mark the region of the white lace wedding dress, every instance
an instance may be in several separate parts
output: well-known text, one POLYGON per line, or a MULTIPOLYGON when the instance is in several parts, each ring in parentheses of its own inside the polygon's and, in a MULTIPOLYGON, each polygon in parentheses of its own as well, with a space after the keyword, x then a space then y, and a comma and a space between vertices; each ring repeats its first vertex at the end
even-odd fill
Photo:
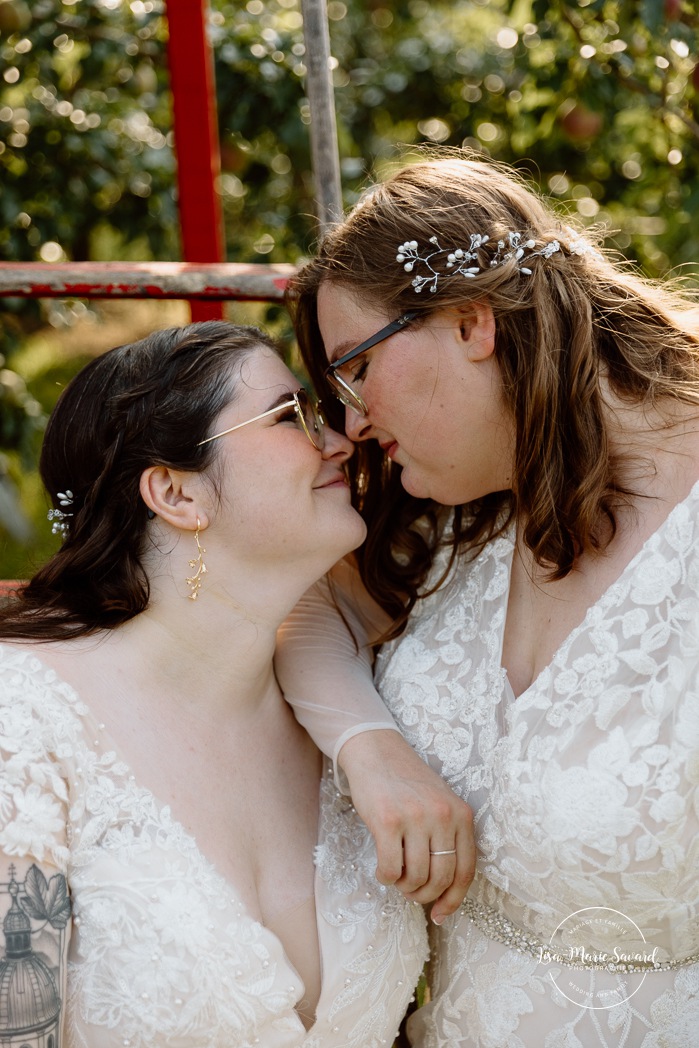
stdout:
MULTIPOLYGON (((412 1016, 409 1027, 412 1043, 420 1048, 698 1048, 699 1036, 699 483, 568 637, 543 673, 515 700, 500 661, 513 549, 513 531, 495 540, 472 562, 459 562, 443 587, 415 607, 404 635, 382 649, 374 675, 378 688, 408 741, 473 808, 480 863, 464 909, 435 931, 431 1002, 412 1016), (645 969, 624 972, 623 964, 645 969)), ((441 553, 431 576, 436 580, 448 561, 441 553)))
MULTIPOLYGON (((0 848, 8 860, 17 855, 65 873, 73 904, 68 975, 68 997, 62 1044, 70 1048, 295 1048, 377 1048, 390 1046, 426 956, 423 912, 374 880, 375 854, 370 836, 345 797, 338 794, 326 769, 321 786, 321 812, 316 861, 316 913, 321 959, 322 987, 314 1026, 307 1033, 294 1009, 305 989, 276 936, 249 915, 237 895, 200 852, 195 841, 147 789, 141 787, 73 690, 26 650, 0 645, 0 848)), ((0 882, 7 882, 8 871, 0 870, 0 882)))

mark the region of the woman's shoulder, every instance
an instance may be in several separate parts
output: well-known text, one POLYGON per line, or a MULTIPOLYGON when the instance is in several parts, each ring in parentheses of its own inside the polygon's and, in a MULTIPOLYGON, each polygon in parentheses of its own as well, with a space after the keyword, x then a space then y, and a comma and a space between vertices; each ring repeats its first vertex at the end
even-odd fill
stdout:
POLYGON ((0 642, 0 735, 6 746, 18 732, 41 732, 41 737, 47 745, 50 738, 73 737, 80 727, 81 716, 85 710, 76 693, 43 658, 43 646, 30 643, 11 644, 0 642))
MULTIPOLYGON (((23 686, 51 691, 62 690, 67 692, 71 690, 61 679, 58 672, 54 669, 51 648, 48 644, 38 643, 31 641, 0 641, 0 679, 3 689, 16 686, 21 682, 23 686)), ((62 645, 56 645, 56 651, 60 652, 62 645)))

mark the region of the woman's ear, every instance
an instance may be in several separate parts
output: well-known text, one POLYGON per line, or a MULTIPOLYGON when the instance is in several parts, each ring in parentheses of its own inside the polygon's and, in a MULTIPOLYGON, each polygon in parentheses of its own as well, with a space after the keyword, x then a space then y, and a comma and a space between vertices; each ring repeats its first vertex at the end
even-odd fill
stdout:
POLYGON ((208 526, 208 514, 202 505, 201 490, 197 475, 163 466, 151 466, 142 473, 139 485, 141 497, 151 512, 171 525, 180 529, 195 531, 199 522, 202 530, 208 526))
POLYGON ((486 359, 493 354, 495 346, 495 325, 494 316, 491 308, 486 301, 477 301, 469 304, 468 309, 460 312, 458 317, 460 338, 467 352, 468 359, 474 362, 486 359))

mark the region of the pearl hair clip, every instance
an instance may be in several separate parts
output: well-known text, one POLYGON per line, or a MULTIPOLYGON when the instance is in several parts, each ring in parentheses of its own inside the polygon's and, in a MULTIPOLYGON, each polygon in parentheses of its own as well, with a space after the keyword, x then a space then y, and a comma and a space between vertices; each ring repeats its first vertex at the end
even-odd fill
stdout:
MULTIPOLYGON (((69 526, 66 519, 72 517, 74 513, 67 513, 59 509, 52 509, 47 512, 47 519, 53 522, 51 528, 52 534, 61 534, 64 538, 68 530, 69 526)), ((57 492, 57 499, 60 506, 66 507, 72 506, 74 497, 72 491, 68 489, 64 492, 57 492)))
MULTIPOLYGON (((547 259, 561 250, 560 240, 552 240, 537 251, 535 241, 518 232, 508 232, 503 239, 498 239, 496 252, 487 264, 481 264, 478 258, 479 249, 490 242, 490 237, 479 233, 471 234, 468 246, 446 249, 442 248, 436 236, 430 237, 429 243, 435 246, 435 250, 420 254, 418 241, 407 241, 399 246, 396 261, 402 264, 405 271, 411 273, 417 264, 425 265, 429 271, 428 275, 416 275, 411 282, 416 293, 420 293, 427 287, 431 293, 436 292, 440 277, 459 274, 467 279, 473 279, 486 270, 496 268, 514 260, 521 274, 532 275, 532 269, 528 267, 530 260, 536 257, 547 259), (446 255, 445 272, 436 270, 432 262, 436 257, 446 255)), ((601 257, 598 252, 571 230, 572 235, 568 248, 570 253, 580 256, 592 254, 601 257)))

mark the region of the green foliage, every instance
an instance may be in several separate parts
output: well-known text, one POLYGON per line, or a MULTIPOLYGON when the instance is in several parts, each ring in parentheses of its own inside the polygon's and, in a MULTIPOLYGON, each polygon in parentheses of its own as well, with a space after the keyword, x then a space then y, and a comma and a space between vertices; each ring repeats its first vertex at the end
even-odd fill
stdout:
POLYGON ((19 452, 24 462, 28 464, 34 449, 32 437, 42 426, 44 420, 40 404, 29 392, 23 378, 14 371, 3 367, 4 359, 0 354, 0 447, 19 452))
POLYGON ((394 142, 429 142, 480 149, 502 160, 525 165, 539 182, 588 221, 601 222, 620 231, 613 242, 654 274, 699 259, 699 240, 689 221, 699 205, 699 128, 694 115, 699 102, 697 64, 699 21, 692 5, 669 2, 618 2, 614 0, 556 4, 540 0, 440 3, 413 0, 388 6, 350 6, 332 36, 338 60, 338 110, 347 136, 373 175, 394 152, 394 142))
MULTIPOLYGON (((696 276, 699 256, 699 227, 692 220, 699 208, 699 17, 691 0, 395 0, 328 0, 344 196, 351 205, 364 185, 417 146, 462 145, 522 166, 571 213, 610 230, 609 242, 655 275, 672 270, 696 276)), ((175 170, 167 66, 164 0, 0 0, 0 260, 178 258, 175 170)), ((228 258, 233 261, 294 261, 311 250, 316 233, 304 77, 305 42, 298 0, 210 0, 210 32, 215 54, 222 163, 219 189, 226 219, 228 258)), ((31 447, 41 410, 7 372, 0 382, 0 450, 31 447)), ((8 367, 24 337, 45 323, 70 324, 78 307, 6 302, 0 314, 0 332, 8 367)))
POLYGON ((231 0, 215 0, 211 17, 212 40, 214 47, 222 163, 221 189, 228 237, 228 255, 231 260, 274 261, 296 261, 315 235, 313 189, 310 167, 307 105, 304 97, 302 56, 304 49, 302 23, 296 0, 290 3, 273 0, 264 4, 253 0, 245 6, 231 0))
MULTIPOLYGON (((601 0, 564 4, 533 0, 405 0, 389 5, 332 0, 328 4, 346 197, 350 204, 365 176, 379 173, 401 143, 466 144, 511 162, 526 158, 542 182, 587 218, 620 224, 628 215, 656 221, 626 224, 618 246, 629 248, 655 273, 698 257, 689 219, 697 202, 697 16, 683 0, 601 0)), ((106 254, 130 257, 136 243, 141 257, 175 258, 179 255, 163 0, 36 0, 30 8, 21 0, 0 0, 0 175, 0 259, 87 259, 106 254)), ((210 32, 215 51, 223 171, 219 187, 227 216, 229 258, 291 260, 309 249, 314 235, 302 21, 296 0, 212 0, 210 32)))
POLYGON ((154 4, 87 0, 68 3, 57 0, 34 0, 30 12, 14 0, 1 0, 0 29, 21 22, 15 31, 3 35, 0 62, 4 83, 0 99, 0 167, 3 189, 0 199, 0 257, 4 260, 33 260, 88 259, 94 257, 94 231, 107 220, 119 230, 125 244, 144 237, 151 257, 176 258, 178 251, 173 193, 174 163, 169 135, 170 109, 167 75, 163 60, 165 25, 154 4))
MULTIPOLYGON (((697 51, 699 19, 683 0, 586 0, 562 5, 540 0, 402 0, 391 5, 332 0, 328 4, 346 197, 350 204, 366 175, 376 175, 396 154, 396 146, 424 143, 466 144, 511 162, 526 158, 545 186, 574 205, 586 219, 659 216, 657 222, 625 229, 620 247, 632 247, 647 267, 656 272, 698 257, 689 221, 697 195, 697 51)), ((0 0, 0 175, 0 259, 100 258, 100 252, 129 257, 136 242, 142 257, 174 258, 179 255, 163 0, 33 0, 0 0)), ((228 249, 231 259, 294 259, 309 248, 314 235, 302 21, 296 0, 212 0, 210 32, 215 51, 223 172, 219 188, 228 218, 228 249)))

